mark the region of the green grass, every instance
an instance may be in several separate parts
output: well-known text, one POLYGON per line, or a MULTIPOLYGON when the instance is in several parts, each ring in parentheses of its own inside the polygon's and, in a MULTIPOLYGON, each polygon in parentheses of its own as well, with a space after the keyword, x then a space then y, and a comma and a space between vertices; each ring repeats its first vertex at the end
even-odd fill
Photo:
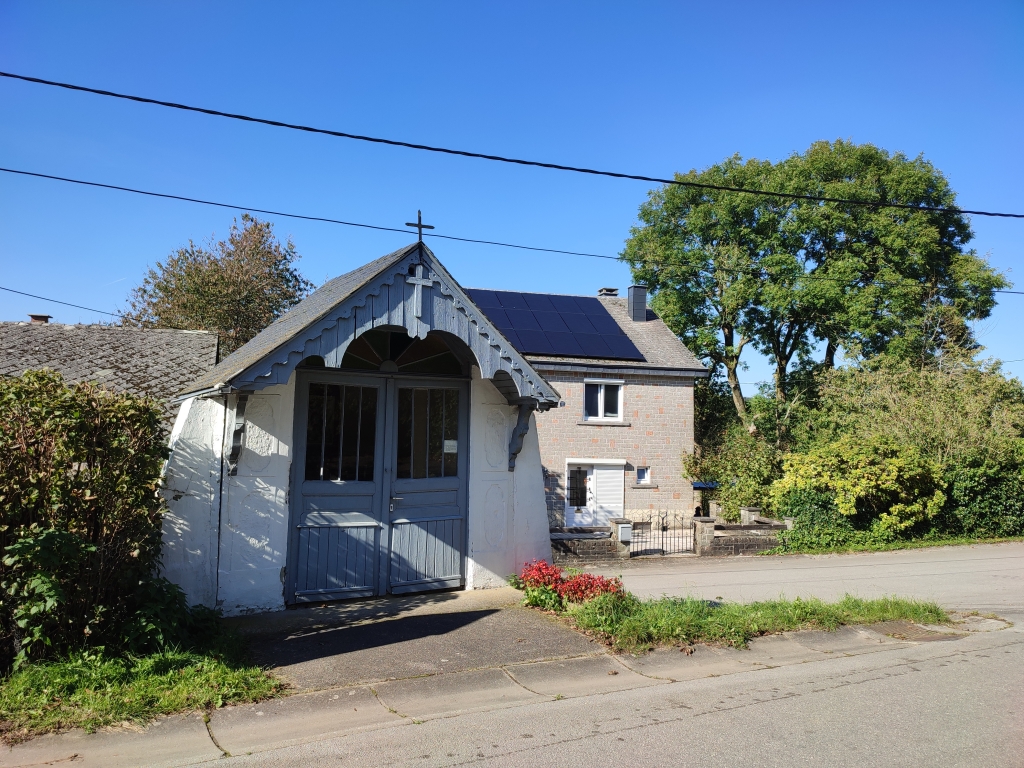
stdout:
POLYGON ((579 629, 592 632, 621 650, 636 652, 646 650, 654 646, 705 643, 744 647, 753 637, 785 631, 808 629, 834 630, 841 625, 864 624, 903 619, 915 622, 932 624, 949 622, 949 615, 936 604, 893 597, 868 600, 847 596, 836 602, 829 603, 816 599, 775 600, 745 604, 737 603, 715 603, 692 598, 666 598, 642 601, 631 595, 604 595, 593 600, 569 607, 568 613, 579 629))
POLYGON ((237 653, 203 653, 191 651, 167 651, 138 658, 105 658, 101 655, 82 655, 61 661, 31 664, 15 672, 0 683, 0 736, 9 744, 45 732, 80 727, 90 731, 103 726, 127 722, 144 723, 160 715, 183 711, 215 708, 228 704, 254 701, 274 696, 283 686, 257 666, 250 665, 237 653))
POLYGON ((1014 536, 1010 537, 989 537, 985 538, 961 537, 923 538, 880 543, 861 543, 832 547, 798 546, 782 546, 760 552, 761 556, 796 554, 838 554, 848 552, 888 551, 932 547, 977 545, 1024 541, 1024 536, 1014 536))

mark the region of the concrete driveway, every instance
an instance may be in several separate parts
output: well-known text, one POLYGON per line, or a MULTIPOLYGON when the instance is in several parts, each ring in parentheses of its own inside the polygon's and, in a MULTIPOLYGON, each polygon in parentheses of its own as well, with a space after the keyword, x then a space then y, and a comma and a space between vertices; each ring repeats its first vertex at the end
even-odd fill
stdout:
POLYGON ((313 690, 466 671, 519 663, 603 653, 603 646, 575 632, 554 617, 520 606, 522 593, 510 588, 466 592, 458 591, 335 603, 231 619, 229 624, 247 639, 256 660, 299 689, 313 690))

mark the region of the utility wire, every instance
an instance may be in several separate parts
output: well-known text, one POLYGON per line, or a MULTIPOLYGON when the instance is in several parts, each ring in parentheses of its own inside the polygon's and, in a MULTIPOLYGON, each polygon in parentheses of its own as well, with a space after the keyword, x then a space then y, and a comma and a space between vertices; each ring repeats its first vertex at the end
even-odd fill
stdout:
POLYGON ((62 301, 46 297, 36 295, 0 286, 0 290, 49 302, 60 304, 93 312, 118 317, 117 313, 108 312, 62 301))
MULTIPOLYGON (((325 217, 319 217, 236 205, 165 193, 156 192, 103 183, 0 167, 2 172, 138 194, 146 196, 190 202, 235 210, 249 211, 291 218, 407 234, 413 234, 408 230, 347 221, 325 217)), ((629 263, 626 259, 616 256, 537 247, 486 240, 460 237, 424 232, 423 236, 470 243, 483 244, 526 250, 587 257, 629 263)), ((647 264, 699 274, 706 271, 703 267, 656 260, 645 260, 647 264)), ((828 281, 852 286, 856 283, 838 278, 807 274, 794 275, 793 279, 828 281)), ((761 271, 732 269, 716 267, 716 271, 762 279, 767 278, 761 271)), ((881 283, 871 283, 884 288, 901 284, 920 286, 919 282, 912 280, 902 280, 897 282, 881 283)), ((1024 295, 1024 291, 993 289, 995 293, 1024 295)))
POLYGON ((1 77, 125 100, 293 130, 386 145, 532 167, 537 167, 599 176, 721 191, 744 193, 790 200, 804 200, 881 208, 977 215, 981 216, 1024 219, 1024 213, 1011 213, 963 209, 944 206, 931 206, 857 200, 762 190, 607 171, 454 149, 357 134, 279 121, 93 88, 1 71, 1 77))
MULTIPOLYGON (((325 217, 321 217, 284 212, 212 201, 166 193, 155 192, 97 182, 0 167, 1 172, 59 181, 81 185, 115 190, 148 196, 189 202, 241 211, 248 211, 290 218, 407 234, 414 234, 409 230, 347 221, 325 217)), ((430 233, 423 233, 424 236, 463 242, 491 245, 524 250, 618 260, 618 257, 595 254, 529 246, 430 233)))

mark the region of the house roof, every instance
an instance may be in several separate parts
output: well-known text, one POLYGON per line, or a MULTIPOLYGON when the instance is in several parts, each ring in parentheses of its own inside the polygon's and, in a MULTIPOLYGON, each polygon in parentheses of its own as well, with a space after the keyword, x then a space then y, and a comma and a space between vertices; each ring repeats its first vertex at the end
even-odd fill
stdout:
POLYGON ((542 409, 558 404, 560 395, 478 308, 430 250, 418 241, 327 282, 211 370, 184 386, 179 397, 235 390, 242 391, 285 383, 298 364, 307 357, 322 357, 327 367, 340 367, 348 344, 367 329, 383 326, 404 326, 409 334, 423 339, 430 332, 447 333, 464 341, 475 356, 482 376, 492 379, 506 398, 535 400, 542 409))
MULTIPOLYGON (((165 402, 172 397, 189 381, 211 369, 216 363, 218 344, 217 335, 211 332, 156 329, 139 329, 102 325, 33 324, 21 322, 0 322, 0 375, 16 376, 30 369, 48 368, 56 371, 72 382, 93 381, 113 390, 153 396, 165 402)), ((174 409, 167 405, 165 417, 172 418, 174 409)))
POLYGON ((196 393, 225 386, 235 377, 279 348, 308 326, 327 315, 341 302, 378 274, 404 258, 417 248, 419 244, 413 244, 381 257, 347 273, 330 280, 283 315, 245 344, 226 357, 218 364, 198 377, 182 383, 178 391, 182 394, 196 393))
MULTIPOLYGON (((646 322, 633 321, 629 316, 626 298, 600 296, 596 298, 643 356, 644 361, 581 356, 558 356, 525 354, 526 358, 538 368, 542 369, 549 366, 561 368, 569 365, 611 367, 622 369, 651 369, 679 371, 692 375, 704 375, 707 369, 693 353, 685 346, 652 309, 648 308, 646 322)), ((489 310, 481 308, 485 314, 489 310)))

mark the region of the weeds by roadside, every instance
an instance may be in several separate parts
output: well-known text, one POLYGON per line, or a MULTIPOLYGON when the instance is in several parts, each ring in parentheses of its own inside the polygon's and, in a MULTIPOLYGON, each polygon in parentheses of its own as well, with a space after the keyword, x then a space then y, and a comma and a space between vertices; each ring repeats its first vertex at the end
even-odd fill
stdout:
POLYGON ((949 615, 934 603, 892 597, 868 600, 847 596, 834 603, 813 599, 775 600, 745 604, 712 602, 693 598, 663 598, 656 600, 641 600, 627 593, 604 595, 568 608, 567 614, 581 630, 593 632, 617 649, 633 652, 643 651, 657 645, 708 643, 744 647, 754 637, 786 631, 810 629, 833 630, 842 625, 866 624, 903 619, 919 623, 948 623, 949 615))
POLYGON ((603 578, 572 569, 565 570, 542 561, 535 561, 524 566, 521 574, 510 577, 509 583, 524 591, 524 604, 557 613, 571 620, 578 629, 594 634, 618 650, 641 652, 658 645, 723 644, 740 648, 759 635, 806 629, 834 630, 841 625, 866 624, 897 620, 929 624, 949 623, 950 615, 934 603, 894 597, 867 600, 848 595, 836 602, 826 602, 816 598, 787 600, 782 599, 745 604, 709 601, 689 597, 641 600, 624 590, 621 580, 603 578))
POLYGON ((792 542, 758 553, 760 556, 795 554, 840 554, 850 552, 862 552, 889 551, 932 547, 994 544, 1018 541, 1024 541, 1024 536, 1012 536, 1010 537, 948 537, 926 538, 867 543, 843 544, 830 547, 807 544, 798 545, 792 542))
POLYGON ((85 652, 57 661, 26 664, 0 683, 0 738, 9 745, 43 733, 80 727, 88 731, 109 725, 125 723, 145 723, 158 716, 182 711, 212 709, 229 704, 256 701, 276 695, 283 685, 246 659, 233 637, 222 636, 217 639, 215 648, 203 650, 167 650, 139 657, 105 657, 102 652, 85 652))

